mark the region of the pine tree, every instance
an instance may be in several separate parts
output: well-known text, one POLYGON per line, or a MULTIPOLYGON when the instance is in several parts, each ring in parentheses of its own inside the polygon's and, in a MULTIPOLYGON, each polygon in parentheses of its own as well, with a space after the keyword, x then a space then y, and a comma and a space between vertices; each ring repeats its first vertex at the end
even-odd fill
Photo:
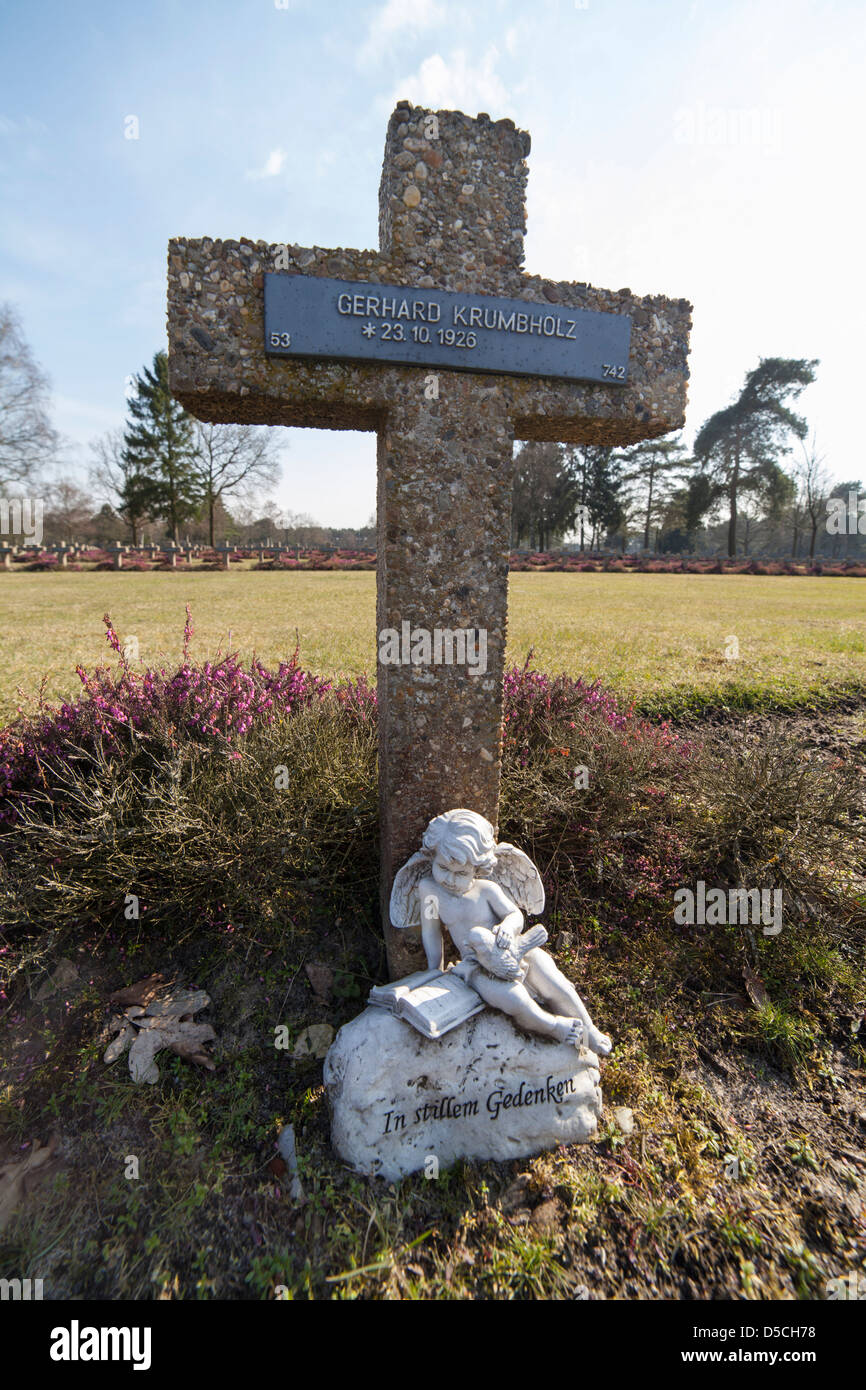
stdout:
POLYGON ((785 402, 796 396, 815 379, 816 360, 805 360, 765 358, 747 375, 742 391, 731 405, 713 415, 704 423, 695 440, 694 454, 712 485, 713 501, 726 495, 729 509, 728 556, 736 555, 738 500, 742 491, 757 493, 776 510, 785 491, 784 475, 777 462, 777 455, 789 453, 788 437, 792 434, 801 441, 807 434, 806 422, 790 410, 785 402))
POLYGON ((584 550, 587 540, 594 549, 604 536, 623 529, 626 520, 622 494, 623 480, 620 460, 609 445, 581 445, 566 451, 574 481, 576 501, 575 512, 579 514, 578 530, 580 550, 584 550))
POLYGON ((129 423, 125 432, 123 454, 126 470, 125 490, 130 494, 123 499, 129 510, 139 515, 158 513, 165 518, 170 536, 177 543, 180 524, 197 513, 199 503, 193 469, 193 420, 171 395, 168 383, 168 358, 163 350, 154 355, 152 370, 146 367, 135 379, 136 391, 129 399, 129 423))
POLYGON ((667 504, 673 496, 675 476, 683 473, 690 460, 679 436, 673 439, 655 439, 643 441, 630 447, 617 456, 624 470, 622 479, 643 519, 643 548, 648 551, 651 547, 652 527, 656 527, 656 549, 658 545, 658 533, 667 504))
POLYGON ((524 537, 528 537, 530 545, 542 552, 574 524, 577 500, 576 481, 565 451, 560 444, 549 442, 529 442, 521 446, 516 455, 512 499, 512 534, 514 547, 519 548, 524 537))

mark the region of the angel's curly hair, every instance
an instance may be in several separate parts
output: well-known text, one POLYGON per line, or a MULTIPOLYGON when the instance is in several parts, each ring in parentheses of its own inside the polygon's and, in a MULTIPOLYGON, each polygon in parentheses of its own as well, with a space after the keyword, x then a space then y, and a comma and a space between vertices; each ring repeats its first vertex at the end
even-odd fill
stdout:
POLYGON ((496 862, 496 841, 493 826, 479 814, 465 809, 455 809, 433 818, 428 825, 422 840, 423 848, 433 853, 438 851, 453 859, 471 862, 476 869, 490 870, 496 862))

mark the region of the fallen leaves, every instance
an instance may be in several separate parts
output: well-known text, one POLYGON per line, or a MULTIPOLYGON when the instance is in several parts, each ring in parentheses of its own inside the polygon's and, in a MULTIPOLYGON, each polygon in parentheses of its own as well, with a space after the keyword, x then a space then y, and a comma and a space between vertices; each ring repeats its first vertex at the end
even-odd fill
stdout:
POLYGON ((109 1002, 124 1011, 131 1006, 137 1006, 143 1009, 150 1003, 165 986, 165 977, 159 973, 155 973, 129 986, 114 992, 109 998, 109 1002))
POLYGON ((109 1024, 109 1032, 119 1035, 106 1047, 104 1062, 112 1064, 129 1048, 129 1070, 134 1082, 154 1084, 160 1079, 155 1057, 161 1050, 168 1050, 192 1063, 213 1071, 216 1067, 205 1045, 215 1040, 216 1034, 210 1024, 194 1022, 194 1015, 210 1005, 210 999, 204 990, 188 990, 166 985, 161 975, 155 974, 111 995, 110 1002, 120 1009, 109 1024))
POLYGON ((326 1002, 330 1001, 334 985, 334 971, 327 965, 320 962, 312 962, 305 965, 305 972, 315 995, 326 1002))
POLYGON ((59 1162, 54 1156, 57 1143, 56 1137, 52 1137, 45 1146, 34 1143, 29 1153, 19 1158, 0 1163, 0 1231, 3 1230, 39 1182, 57 1170, 59 1162))
POLYGON ((335 1036, 335 1031, 331 1024, 312 1024, 302 1030, 298 1036, 293 1051, 293 1057, 298 1060, 312 1057, 319 1058, 325 1057, 335 1036))
POLYGON ((50 977, 42 983, 35 996, 37 1002, 44 1002, 61 992, 69 989, 77 983, 79 978, 79 969, 71 960, 61 957, 50 977))
POLYGON ((760 1009, 769 1001, 766 989, 762 980, 752 969, 748 963, 744 961, 743 968, 743 977, 747 992, 755 1008, 760 1009))

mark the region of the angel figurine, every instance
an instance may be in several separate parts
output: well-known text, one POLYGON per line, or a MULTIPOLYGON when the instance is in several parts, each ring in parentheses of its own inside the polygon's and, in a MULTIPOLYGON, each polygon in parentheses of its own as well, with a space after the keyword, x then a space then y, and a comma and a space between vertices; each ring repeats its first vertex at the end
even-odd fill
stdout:
POLYGON ((395 877, 390 903, 391 922, 398 930, 420 925, 429 970, 444 970, 444 926, 461 958, 452 968, 492 1007, 507 1013, 524 1029, 604 1055, 611 1051, 612 1041, 596 1028, 574 987, 558 968, 551 955, 541 949, 548 933, 539 923, 524 933, 524 911, 536 915, 544 909, 545 895, 539 872, 527 855, 509 843, 497 844, 492 825, 478 813, 458 808, 431 819, 422 839, 423 849, 411 857, 395 877))

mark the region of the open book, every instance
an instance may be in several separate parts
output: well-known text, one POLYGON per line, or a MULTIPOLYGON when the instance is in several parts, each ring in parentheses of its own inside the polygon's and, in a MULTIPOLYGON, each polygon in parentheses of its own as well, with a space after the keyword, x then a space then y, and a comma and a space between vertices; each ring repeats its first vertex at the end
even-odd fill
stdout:
POLYGON ((484 1009, 484 1003, 476 991, 453 971, 445 972, 434 969, 416 972, 388 985, 376 986, 371 990, 368 999, 369 1004, 388 1009, 395 1016, 403 1019, 428 1038, 436 1039, 484 1009))

